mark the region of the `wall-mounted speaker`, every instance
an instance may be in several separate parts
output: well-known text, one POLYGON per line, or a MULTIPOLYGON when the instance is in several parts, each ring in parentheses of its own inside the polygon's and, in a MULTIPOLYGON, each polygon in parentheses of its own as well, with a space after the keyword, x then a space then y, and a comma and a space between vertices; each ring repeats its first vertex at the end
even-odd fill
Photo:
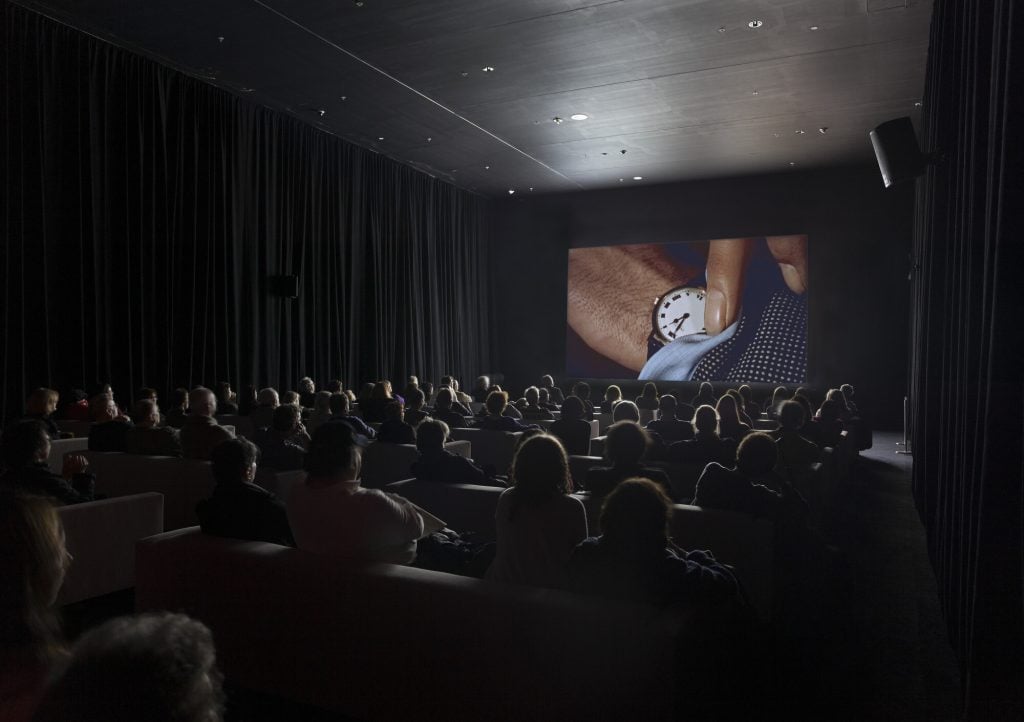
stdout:
POLYGON ((298 298, 298 277, 295 275, 279 275, 269 277, 269 291, 271 296, 286 298, 298 298))
POLYGON ((927 157, 921 153, 910 117, 902 117, 881 124, 869 133, 885 187, 890 187, 894 184, 912 180, 923 173, 927 164, 927 157))

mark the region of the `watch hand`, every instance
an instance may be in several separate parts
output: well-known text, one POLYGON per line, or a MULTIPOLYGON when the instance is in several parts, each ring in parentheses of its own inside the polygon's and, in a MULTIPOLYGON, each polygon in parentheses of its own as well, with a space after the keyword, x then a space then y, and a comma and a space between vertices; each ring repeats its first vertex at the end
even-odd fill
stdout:
POLYGON ((676 321, 678 321, 675 330, 677 334, 681 329, 681 327, 686 320, 690 317, 690 313, 686 313, 676 321))

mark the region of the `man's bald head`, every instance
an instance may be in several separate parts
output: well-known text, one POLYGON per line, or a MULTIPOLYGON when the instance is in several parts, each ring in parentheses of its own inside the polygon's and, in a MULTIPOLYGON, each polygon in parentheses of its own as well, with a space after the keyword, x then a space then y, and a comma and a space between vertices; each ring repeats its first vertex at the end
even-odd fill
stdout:
POLYGON ((217 403, 215 395, 211 390, 203 387, 198 387, 189 392, 189 406, 190 412, 194 415, 211 417, 216 413, 217 407, 217 403))

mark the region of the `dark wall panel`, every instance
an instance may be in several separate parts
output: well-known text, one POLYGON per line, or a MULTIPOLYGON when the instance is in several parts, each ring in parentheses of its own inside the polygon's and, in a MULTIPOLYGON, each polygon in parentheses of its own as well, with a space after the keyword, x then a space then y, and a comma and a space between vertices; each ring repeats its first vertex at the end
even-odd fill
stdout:
POLYGON ((902 401, 906 385, 909 256, 913 205, 912 188, 884 189, 877 168, 857 167, 536 197, 514 197, 496 205, 493 254, 495 327, 499 330, 497 356, 513 390, 535 380, 543 368, 557 374, 565 367, 567 250, 573 246, 701 240, 728 237, 805 233, 809 235, 809 384, 822 389, 845 382, 854 384, 864 407, 873 410, 876 423, 898 428, 902 422, 902 401))

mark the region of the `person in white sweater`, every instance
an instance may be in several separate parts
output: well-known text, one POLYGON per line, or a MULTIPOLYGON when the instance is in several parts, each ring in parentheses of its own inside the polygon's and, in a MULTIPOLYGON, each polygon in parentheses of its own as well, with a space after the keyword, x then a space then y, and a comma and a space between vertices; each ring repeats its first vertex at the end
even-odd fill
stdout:
POLYGON ((375 489, 362 488, 359 481, 361 450, 357 436, 347 423, 329 422, 320 426, 314 433, 306 459, 307 480, 293 485, 287 500, 287 515, 298 549, 359 560, 406 564, 415 561, 417 542, 424 532, 424 521, 415 506, 402 497, 375 489))

